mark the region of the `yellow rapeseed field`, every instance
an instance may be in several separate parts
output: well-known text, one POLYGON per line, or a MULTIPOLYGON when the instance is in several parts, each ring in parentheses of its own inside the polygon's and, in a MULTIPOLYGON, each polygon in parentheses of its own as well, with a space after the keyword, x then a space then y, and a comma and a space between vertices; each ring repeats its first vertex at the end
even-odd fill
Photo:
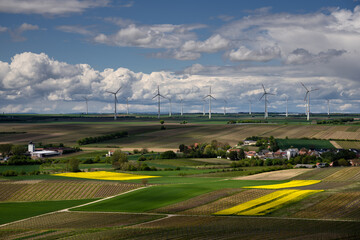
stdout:
POLYGON ((285 183, 268 185, 253 186, 243 187, 246 188, 252 188, 269 189, 277 189, 288 188, 306 186, 316 184, 322 181, 319 180, 294 180, 285 183))
POLYGON ((93 172, 80 172, 74 173, 72 172, 55 174, 52 175, 59 176, 69 177, 82 178, 90 179, 107 180, 129 180, 140 179, 151 178, 160 177, 158 176, 138 175, 133 174, 121 173, 114 172, 100 171, 97 171, 93 172))
POLYGON ((231 208, 230 208, 216 212, 215 215, 264 215, 275 210, 288 203, 300 200, 311 194, 323 191, 324 190, 280 190, 275 192, 274 192, 264 196, 244 203, 231 208))

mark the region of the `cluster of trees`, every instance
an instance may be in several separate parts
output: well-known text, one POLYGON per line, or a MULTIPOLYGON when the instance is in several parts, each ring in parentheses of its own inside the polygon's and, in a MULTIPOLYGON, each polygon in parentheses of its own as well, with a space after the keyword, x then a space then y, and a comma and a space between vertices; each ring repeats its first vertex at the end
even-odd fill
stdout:
POLYGON ((339 118, 339 119, 323 120, 321 120, 317 121, 317 124, 344 124, 348 122, 353 122, 354 120, 354 118, 339 118))
POLYGON ((265 120, 258 119, 254 120, 256 119, 253 120, 250 119, 246 120, 232 120, 228 121, 228 124, 243 123, 266 123, 269 121, 265 120))
POLYGON ((322 154, 321 156, 324 161, 329 162, 333 162, 333 166, 349 166, 350 164, 349 160, 352 159, 356 158, 356 153, 352 151, 348 150, 340 150, 337 152, 333 151, 329 151, 322 154))
POLYGON ((101 142, 114 139, 120 138, 128 136, 128 132, 126 131, 120 131, 122 132, 118 132, 101 136, 95 137, 88 137, 81 139, 80 139, 76 142, 80 145, 84 145, 88 144, 101 142))
POLYGON ((9 177, 21 175, 21 176, 28 175, 39 175, 40 173, 40 171, 36 170, 29 172, 23 171, 23 170, 19 172, 18 172, 14 170, 7 170, 3 172, 0 172, 0 176, 9 177))
POLYGON ((219 142, 216 140, 212 140, 211 143, 193 144, 189 146, 187 146, 184 144, 179 145, 179 151, 183 153, 183 157, 188 158, 213 158, 217 156, 226 157, 226 150, 230 149, 230 145, 227 143, 223 143, 219 142))
POLYGON ((236 151, 231 151, 226 155, 227 157, 228 158, 233 161, 237 160, 241 160, 246 158, 246 157, 245 153, 243 149, 239 149, 236 151))
POLYGON ((244 140, 249 140, 256 141, 256 146, 259 147, 259 151, 263 150, 264 149, 269 149, 269 150, 274 152, 278 150, 279 150, 279 148, 275 138, 272 136, 268 137, 250 136, 252 137, 248 137, 244 140))

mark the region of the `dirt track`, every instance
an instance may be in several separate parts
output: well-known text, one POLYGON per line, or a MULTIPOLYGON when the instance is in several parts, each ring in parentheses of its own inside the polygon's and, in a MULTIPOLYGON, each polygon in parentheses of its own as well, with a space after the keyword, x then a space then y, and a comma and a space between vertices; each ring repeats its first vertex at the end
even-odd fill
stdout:
POLYGON ((286 169, 288 170, 284 170, 269 172, 262 173, 248 176, 233 178, 235 180, 286 180, 301 174, 308 171, 312 171, 314 169, 286 169))

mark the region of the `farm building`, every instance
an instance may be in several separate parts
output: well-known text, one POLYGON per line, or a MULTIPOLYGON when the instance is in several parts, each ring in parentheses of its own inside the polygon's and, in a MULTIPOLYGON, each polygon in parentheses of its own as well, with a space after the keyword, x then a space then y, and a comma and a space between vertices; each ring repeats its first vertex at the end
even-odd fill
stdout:
POLYGON ((53 150, 49 150, 43 149, 39 150, 35 149, 35 144, 33 142, 29 142, 28 147, 28 151, 33 159, 40 158, 44 158, 48 157, 57 156, 62 154, 62 152, 53 150))

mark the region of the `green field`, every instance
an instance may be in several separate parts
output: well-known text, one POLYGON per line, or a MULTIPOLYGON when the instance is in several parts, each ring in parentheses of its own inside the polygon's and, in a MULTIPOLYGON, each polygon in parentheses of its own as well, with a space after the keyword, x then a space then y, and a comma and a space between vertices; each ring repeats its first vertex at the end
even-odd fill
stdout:
POLYGON ((27 173, 35 171, 40 170, 40 165, 0 165, 0 172, 4 172, 8 170, 13 170, 18 172, 18 173, 23 171, 27 173))
POLYGON ((93 200, 68 200, 66 201, 54 201, 32 202, 16 202, 0 203, 0 224, 2 224, 18 220, 35 216, 51 212, 60 210, 74 206, 80 205, 91 201, 93 200))
POLYGON ((280 149, 296 148, 301 149, 301 148, 312 149, 334 149, 335 147, 327 140, 304 139, 303 139, 276 139, 276 141, 280 149))
POLYGON ((105 212, 103 211, 116 212, 144 212, 179 202, 183 201, 202 194, 224 188, 240 188, 246 186, 262 185, 278 183, 283 181, 227 181, 211 180, 207 179, 207 182, 199 183, 160 186, 156 186, 140 190, 121 196, 83 207, 72 209, 78 211, 98 211, 105 212))

